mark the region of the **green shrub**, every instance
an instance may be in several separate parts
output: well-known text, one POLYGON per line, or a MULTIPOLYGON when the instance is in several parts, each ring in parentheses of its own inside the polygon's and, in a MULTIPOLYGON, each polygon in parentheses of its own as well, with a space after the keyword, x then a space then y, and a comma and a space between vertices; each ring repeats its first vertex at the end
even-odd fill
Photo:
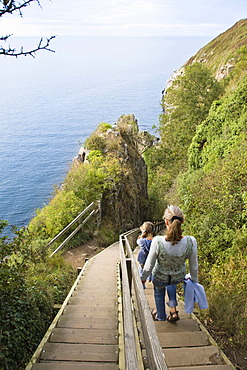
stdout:
POLYGON ((234 93, 214 103, 206 120, 198 127, 189 150, 189 158, 188 162, 191 169, 196 169, 204 167, 206 170, 219 160, 225 157, 230 152, 232 147, 239 145, 239 142, 242 142, 246 134, 247 110, 246 111, 247 95, 247 76, 234 93))
POLYGON ((209 302, 210 312, 210 316, 219 328, 228 333, 228 341, 243 348, 247 346, 247 303, 246 299, 247 293, 247 287, 246 283, 247 279, 247 256, 246 251, 247 235, 246 231, 244 236, 242 233, 242 240, 240 240, 240 235, 236 236, 237 245, 235 245, 225 253, 221 257, 218 261, 212 268, 210 272, 210 283, 207 288, 207 294, 209 302))
POLYGON ((103 122, 99 124, 97 128, 97 132, 101 132, 103 133, 107 131, 108 129, 112 129, 112 125, 108 123, 103 122))
POLYGON ((105 137, 97 135, 99 134, 95 132, 92 134, 86 139, 85 143, 85 147, 89 150, 99 150, 102 152, 105 150, 106 146, 106 141, 105 137))
POLYGON ((1 249, 0 276, 0 369, 22 369, 33 353, 47 329, 54 315, 53 308, 54 303, 62 303, 68 292, 76 276, 75 271, 66 265, 61 257, 47 258, 47 250, 44 249, 44 242, 38 239, 31 243, 31 239, 32 235, 27 233, 24 229, 17 233, 16 238, 11 241, 7 242, 5 237, 0 238, 0 242, 1 246, 5 245, 7 247, 1 249), (8 255, 4 254, 8 251, 8 255))

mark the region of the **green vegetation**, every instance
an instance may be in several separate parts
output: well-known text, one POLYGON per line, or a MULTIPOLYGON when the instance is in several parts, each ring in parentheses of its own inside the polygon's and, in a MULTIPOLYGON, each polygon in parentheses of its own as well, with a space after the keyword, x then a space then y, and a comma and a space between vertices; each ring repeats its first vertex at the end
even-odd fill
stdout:
MULTIPOLYGON (((92 202, 100 199, 102 192, 107 189, 111 190, 115 183, 119 181, 121 169, 118 160, 114 157, 106 159, 99 150, 90 152, 90 163, 73 164, 65 179, 62 188, 57 190, 49 204, 37 212, 37 216, 29 223, 29 229, 34 235, 38 235, 49 239, 47 242, 51 239, 66 226, 88 205, 92 202)), ((91 223, 84 230, 84 238, 91 237, 94 230, 91 223)))
POLYGON ((187 151, 192 139, 195 134, 197 126, 206 118, 213 101, 218 98, 222 90, 221 86, 214 78, 209 70, 201 64, 197 63, 185 67, 183 74, 176 79, 172 85, 167 91, 162 102, 164 113, 160 119, 160 127, 159 127, 161 139, 160 144, 147 152, 146 159, 149 169, 149 181, 150 185, 149 190, 152 201, 151 206, 154 218, 159 218, 158 212, 161 210, 155 205, 160 202, 160 199, 164 199, 167 192, 171 187, 178 174, 187 168, 187 151))
MULTIPOLYGON (((40 341, 53 317, 53 304, 63 302, 75 278, 75 272, 65 264, 61 256, 49 258, 51 250, 45 245, 67 225, 91 202, 100 199, 105 213, 98 230, 93 219, 77 237, 76 243, 82 243, 96 234, 102 247, 116 240, 120 230, 133 227, 133 214, 146 216, 148 207, 154 220, 161 218, 166 204, 179 204, 187 216, 183 232, 196 236, 199 248, 200 282, 205 286, 210 306, 209 314, 214 323, 227 333, 230 344, 245 348, 247 344, 246 298, 247 294, 247 257, 246 253, 247 233, 247 185, 246 181, 247 165, 247 144, 246 140, 247 120, 247 46, 247 20, 242 20, 203 48, 184 65, 183 72, 166 92, 162 104, 164 111, 160 118, 160 141, 154 145, 154 137, 147 133, 140 133, 133 115, 121 117, 115 127, 103 122, 85 142, 86 149, 90 151, 85 162, 76 161, 72 165, 61 187, 56 189, 48 205, 39 210, 26 229, 18 231, 13 241, 0 236, 0 369, 22 369, 40 341), (149 207, 146 200, 145 168, 141 153, 148 167, 149 207), (214 79, 222 69, 227 71, 222 79, 214 79), (138 205, 133 212, 134 202, 138 205), (118 218, 121 211, 124 217, 118 218)), ((0 220, 0 234, 7 223, 0 220)))
POLYGON ((159 145, 149 150, 146 156, 149 169, 149 189, 151 197, 151 207, 155 219, 162 216, 161 207, 152 208, 152 204, 179 204, 186 214, 185 232, 195 236, 198 242, 199 250, 200 281, 206 288, 210 307, 209 314, 212 322, 228 335, 228 344, 246 348, 247 342, 246 298, 247 294, 247 254, 246 250, 247 236, 247 196, 247 184, 246 180, 247 168, 246 160, 247 156, 247 72, 247 47, 247 20, 243 20, 200 50, 184 67, 183 72, 166 92, 162 104, 165 110, 160 119, 160 130, 161 140, 159 145), (213 78, 225 64, 231 64, 231 68, 219 82, 213 78))
MULTIPOLYGON (((33 353, 46 331, 54 315, 53 307, 55 303, 62 303, 66 296, 67 292, 75 278, 75 273, 71 268, 66 265, 61 257, 47 258, 47 251, 41 242, 33 243, 31 236, 24 235, 20 230, 16 239, 12 242, 8 242, 5 237, 0 237, 0 313, 0 325, 1 329, 0 334, 0 369, 21 369, 25 367, 25 363, 33 353)), ((6 225, 7 223, 1 222, 0 232, 6 225)))
POLYGON ((246 48, 246 18, 238 22, 232 27, 223 33, 218 36, 198 51, 196 55, 190 58, 185 65, 189 65, 196 60, 206 64, 211 71, 216 75, 216 74, 222 67, 228 63, 233 64, 235 69, 237 63, 242 59, 239 55, 239 51, 242 47, 246 48))

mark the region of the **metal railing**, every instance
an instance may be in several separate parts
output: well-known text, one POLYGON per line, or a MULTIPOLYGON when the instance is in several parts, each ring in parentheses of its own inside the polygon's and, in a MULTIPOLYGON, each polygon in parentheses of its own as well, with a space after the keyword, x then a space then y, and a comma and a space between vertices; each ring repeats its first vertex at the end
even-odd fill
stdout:
POLYGON ((93 202, 88 206, 69 224, 51 240, 47 245, 48 248, 50 246, 55 242, 71 228, 76 222, 80 222, 76 229, 72 231, 70 235, 55 249, 49 257, 51 257, 56 253, 74 236, 83 226, 91 217, 99 211, 99 201, 95 201, 97 202, 93 202), (91 210, 90 214, 82 221, 82 217, 88 212, 90 211, 91 210))
MULTIPOLYGON (((122 275, 123 314, 124 339, 125 355, 125 369, 139 369, 137 355, 138 350, 135 338, 132 307, 131 300, 131 290, 133 285, 134 291, 141 323, 141 328, 147 355, 148 367, 153 370, 167 370, 164 354, 163 354, 154 323, 141 281, 138 268, 135 257, 132 250, 136 247, 136 240, 139 233, 139 229, 135 229, 120 235, 120 256, 122 275)), ((163 221, 156 224, 156 233, 165 227, 163 221)))

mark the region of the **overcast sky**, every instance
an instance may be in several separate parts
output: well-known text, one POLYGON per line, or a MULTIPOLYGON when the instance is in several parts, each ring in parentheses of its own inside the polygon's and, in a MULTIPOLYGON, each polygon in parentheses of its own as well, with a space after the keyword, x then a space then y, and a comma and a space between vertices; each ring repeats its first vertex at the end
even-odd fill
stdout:
POLYGON ((16 15, 3 16, 0 20, 1 34, 10 33, 16 36, 40 36, 63 35, 94 36, 210 36, 215 37, 229 28, 239 20, 247 17, 247 0, 124 0, 40 0, 42 9, 34 2, 23 10, 23 18, 16 15))

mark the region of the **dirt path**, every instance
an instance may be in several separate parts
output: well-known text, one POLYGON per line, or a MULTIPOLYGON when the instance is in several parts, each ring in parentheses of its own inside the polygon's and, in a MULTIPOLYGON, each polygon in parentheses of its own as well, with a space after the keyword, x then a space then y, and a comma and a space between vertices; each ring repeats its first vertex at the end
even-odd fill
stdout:
POLYGON ((83 264, 84 266, 86 260, 92 257, 101 251, 103 248, 99 247, 96 239, 92 239, 85 244, 74 248, 65 252, 63 256, 66 262, 73 266, 76 270, 79 267, 83 267, 83 264))

